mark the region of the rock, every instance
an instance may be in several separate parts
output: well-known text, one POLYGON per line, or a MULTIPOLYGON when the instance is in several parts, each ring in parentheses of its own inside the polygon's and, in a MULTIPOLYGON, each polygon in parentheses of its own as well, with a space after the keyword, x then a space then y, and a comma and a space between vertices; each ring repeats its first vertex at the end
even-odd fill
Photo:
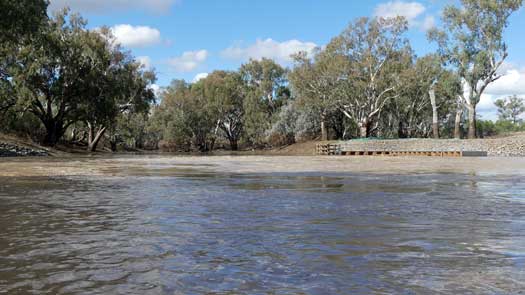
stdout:
POLYGON ((482 151, 487 152, 488 156, 525 156, 525 134, 515 134, 517 135, 502 138, 480 139, 469 140, 445 139, 407 139, 385 140, 353 140, 341 142, 345 150, 378 151, 482 151))
POLYGON ((18 145, 11 143, 6 143, 0 142, 0 157, 9 157, 32 156, 48 156, 49 154, 47 150, 41 149, 31 148, 18 145))

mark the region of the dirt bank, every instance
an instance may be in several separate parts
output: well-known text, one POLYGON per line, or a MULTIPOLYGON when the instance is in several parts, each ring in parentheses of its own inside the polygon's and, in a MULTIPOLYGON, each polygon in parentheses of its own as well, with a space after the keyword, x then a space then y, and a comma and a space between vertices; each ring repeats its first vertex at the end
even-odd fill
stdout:
POLYGON ((0 134, 0 157, 7 157, 30 156, 46 156, 50 154, 50 150, 42 147, 38 145, 34 144, 27 140, 25 140, 11 136, 0 134))

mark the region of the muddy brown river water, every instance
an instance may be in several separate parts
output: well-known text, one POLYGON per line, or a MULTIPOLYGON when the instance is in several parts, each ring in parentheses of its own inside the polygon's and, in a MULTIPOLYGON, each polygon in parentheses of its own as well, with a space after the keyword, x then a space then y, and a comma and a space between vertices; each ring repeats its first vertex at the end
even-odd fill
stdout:
POLYGON ((206 157, 128 156, 107 158, 29 159, 2 159, 0 163, 0 294, 524 294, 525 283, 525 159, 346 159, 334 157, 206 157))

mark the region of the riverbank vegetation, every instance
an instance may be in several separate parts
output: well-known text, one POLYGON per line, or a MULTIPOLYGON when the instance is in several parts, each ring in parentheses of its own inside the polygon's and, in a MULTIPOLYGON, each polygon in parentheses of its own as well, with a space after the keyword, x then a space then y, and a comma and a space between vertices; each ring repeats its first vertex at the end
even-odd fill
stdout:
POLYGON ((520 117, 525 110, 523 99, 515 96, 495 102, 500 111, 498 122, 479 120, 476 113, 478 104, 487 87, 501 77, 501 68, 509 53, 503 35, 510 15, 523 5, 523 0, 461 0, 461 7, 447 6, 443 13, 441 29, 435 28, 428 32, 429 41, 436 45, 437 52, 422 56, 416 56, 406 35, 408 24, 405 18, 358 18, 327 44, 311 53, 301 52, 294 55, 294 64, 287 68, 269 59, 251 60, 234 71, 214 71, 205 78, 192 83, 176 79, 156 97, 152 87, 155 80, 155 71, 144 68, 132 54, 119 46, 107 27, 89 31, 83 18, 66 10, 51 17, 47 17, 45 1, 31 0, 11 1, 2 1, 1 11, 10 11, 1 21, 0 75, 0 131, 27 137, 50 147, 65 142, 94 151, 102 145, 113 150, 120 148, 160 148, 171 151, 209 151, 219 148, 235 150, 242 148, 252 149, 281 146, 304 140, 349 139, 363 137, 398 138, 471 138, 489 136, 525 129, 520 117))

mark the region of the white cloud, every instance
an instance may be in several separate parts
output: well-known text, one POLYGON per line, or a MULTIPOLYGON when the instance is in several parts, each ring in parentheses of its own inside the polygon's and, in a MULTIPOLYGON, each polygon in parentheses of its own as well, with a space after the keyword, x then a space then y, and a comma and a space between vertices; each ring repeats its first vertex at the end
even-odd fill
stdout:
POLYGON ((144 10, 156 13, 165 13, 176 3, 180 1, 176 0, 51 0, 49 7, 50 11, 55 11, 69 6, 74 12, 91 13, 103 13, 112 14, 116 12, 121 12, 127 10, 144 10))
POLYGON ((280 42, 274 40, 270 38, 264 40, 258 39, 255 44, 246 47, 242 47, 239 45, 232 46, 222 51, 221 55, 226 58, 238 60, 259 59, 264 58, 262 57, 273 59, 278 62, 288 63, 292 61, 291 55, 292 55, 301 51, 305 51, 310 54, 317 46, 315 43, 309 42, 304 42, 297 40, 291 40, 280 42))
POLYGON ((379 17, 388 18, 400 16, 404 16, 409 23, 413 23, 418 17, 424 13, 426 9, 425 6, 418 2, 391 1, 390 2, 384 3, 377 5, 374 11, 374 16, 379 17))
POLYGON ((424 5, 420 3, 415 1, 411 2, 397 0, 380 4, 375 7, 374 12, 374 16, 377 17, 390 18, 394 17, 401 16, 405 17, 411 27, 417 27, 423 31, 427 31, 435 27, 436 20, 433 15, 428 15, 424 16, 427 9, 424 5))
POLYGON ((497 99, 504 98, 513 95, 517 95, 521 97, 525 97, 525 70, 520 70, 512 67, 508 64, 505 65, 506 70, 504 75, 499 79, 488 86, 485 92, 482 96, 477 106, 478 113, 485 119, 491 119, 493 120, 497 119, 497 107, 493 104, 497 99))
POLYGON ((487 87, 486 93, 494 95, 511 95, 516 94, 525 95, 525 70, 512 69, 508 69, 502 77, 487 87))
POLYGON ((190 51, 184 52, 181 56, 172 58, 168 62, 169 65, 179 72, 190 72, 196 69, 204 62, 205 62, 208 57, 208 51, 204 50, 199 50, 197 51, 190 51))
POLYGON ((199 73, 193 78, 192 83, 195 83, 202 79, 205 79, 210 74, 206 73, 199 73))
POLYGON ((152 66, 151 59, 149 56, 139 56, 135 59, 147 69, 151 69, 152 66))
POLYGON ((157 44, 161 42, 161 34, 159 30, 146 26, 134 26, 127 24, 114 25, 116 26, 111 27, 111 30, 118 43, 122 44, 123 46, 130 47, 145 47, 157 44))
POLYGON ((424 31, 427 31, 434 28, 436 25, 436 21, 434 16, 428 15, 430 16, 426 16, 421 25, 421 29, 424 31))

